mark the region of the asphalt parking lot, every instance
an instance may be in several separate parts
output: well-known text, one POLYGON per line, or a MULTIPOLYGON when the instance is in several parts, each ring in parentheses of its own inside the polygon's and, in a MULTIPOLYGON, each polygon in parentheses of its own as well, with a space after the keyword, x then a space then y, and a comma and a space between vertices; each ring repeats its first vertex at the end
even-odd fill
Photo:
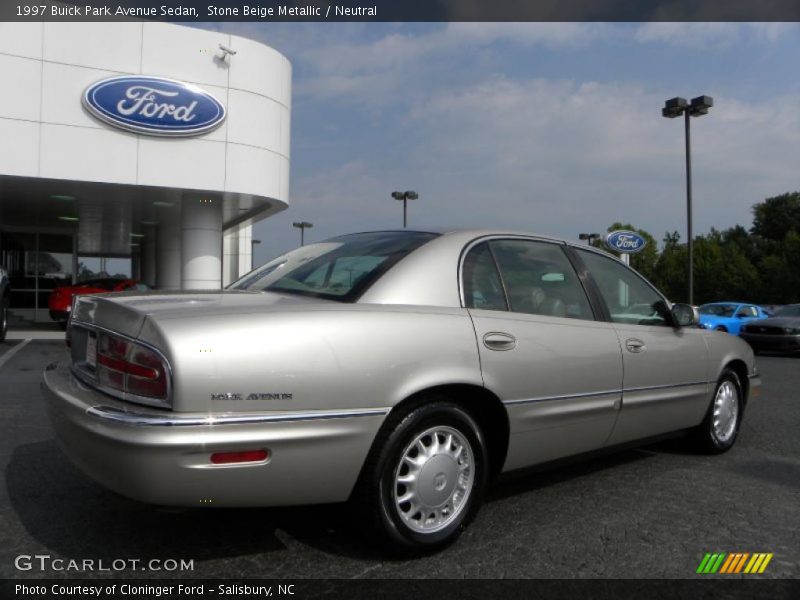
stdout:
POLYGON ((799 578, 800 570, 800 357, 759 356, 763 385, 761 396, 750 403, 736 447, 725 455, 713 457, 696 454, 678 439, 494 485, 477 519, 455 545, 434 556, 406 561, 383 559, 356 534, 360 523, 337 506, 283 509, 162 509, 129 501, 94 484, 71 465, 57 447, 45 415, 40 386, 42 367, 65 357, 63 343, 50 341, 0 343, 0 452, 4 481, 0 494, 0 578, 51 577, 80 577, 88 574, 16 569, 16 556, 43 554, 66 559, 192 559, 192 572, 119 572, 112 575, 144 577, 245 578, 692 578, 705 552, 769 552, 775 555, 762 577, 799 578))

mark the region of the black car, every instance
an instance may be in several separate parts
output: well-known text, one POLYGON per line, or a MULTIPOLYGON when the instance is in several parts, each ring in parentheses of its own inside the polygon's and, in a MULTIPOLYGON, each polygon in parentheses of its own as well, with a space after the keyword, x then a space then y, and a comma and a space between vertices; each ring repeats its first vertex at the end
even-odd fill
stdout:
POLYGON ((800 304, 791 304, 781 308, 772 316, 766 319, 762 319, 749 322, 741 328, 740 336, 748 342, 756 352, 762 351, 777 352, 800 352, 800 304))

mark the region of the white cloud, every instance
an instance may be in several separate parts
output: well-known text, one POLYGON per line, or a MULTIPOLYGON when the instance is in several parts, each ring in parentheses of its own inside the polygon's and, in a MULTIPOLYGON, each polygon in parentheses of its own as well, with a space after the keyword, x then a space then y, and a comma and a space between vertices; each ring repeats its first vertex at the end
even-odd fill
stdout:
MULTIPOLYGON (((410 206, 411 226, 503 226, 573 237, 578 231, 601 230, 616 220, 629 221, 660 238, 666 230, 685 230, 684 136, 680 120, 664 120, 659 113, 664 99, 675 93, 668 82, 657 79, 624 81, 625 72, 610 66, 601 81, 558 79, 508 73, 505 62, 513 52, 518 67, 521 50, 536 58, 539 49, 587 52, 600 40, 628 43, 633 53, 639 43, 730 47, 740 41, 773 42, 798 28, 781 24, 650 23, 636 27, 595 24, 476 24, 455 23, 414 29, 384 26, 379 34, 364 24, 304 25, 265 28, 246 23, 258 37, 288 55, 295 65, 294 103, 309 113, 334 104, 354 121, 348 127, 402 132, 404 152, 394 155, 384 142, 359 147, 350 134, 305 130, 293 147, 292 209, 259 225, 265 241, 260 250, 270 255, 295 243, 290 221, 302 218, 316 223, 310 239, 361 229, 398 227, 401 209, 387 194, 398 185, 419 190, 421 199, 410 206), (324 143, 325 151, 313 148, 321 169, 313 173, 299 169, 302 150, 324 143)), ((766 197, 797 188, 796 148, 800 147, 800 94, 771 94, 750 103, 712 91, 716 104, 708 116, 693 120, 695 230, 751 223, 750 206, 766 197)))
POLYGON ((786 35, 797 33, 799 29, 797 23, 742 23, 720 22, 649 22, 638 27, 634 34, 634 40, 645 43, 665 43, 678 46, 701 48, 721 45, 725 46, 751 39, 762 42, 774 42, 786 35))

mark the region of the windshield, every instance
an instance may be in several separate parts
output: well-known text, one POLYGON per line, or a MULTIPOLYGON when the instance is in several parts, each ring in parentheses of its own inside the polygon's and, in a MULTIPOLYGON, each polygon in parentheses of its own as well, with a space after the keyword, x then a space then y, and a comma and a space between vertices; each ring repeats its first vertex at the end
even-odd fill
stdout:
POLYGON ((317 297, 347 302, 355 301, 367 288, 392 266, 415 249, 434 238, 437 234, 418 232, 377 232, 342 236, 319 243, 299 248, 269 262, 230 285, 228 289, 236 289, 254 291, 268 291, 317 297))
POLYGON ((731 317, 733 316, 736 305, 722 304, 711 304, 707 305, 699 306, 698 312, 702 315, 711 315, 725 317, 731 317))
POLYGON ((800 317, 800 304, 793 304, 795 305, 790 305, 780 308, 773 316, 788 317, 800 317))

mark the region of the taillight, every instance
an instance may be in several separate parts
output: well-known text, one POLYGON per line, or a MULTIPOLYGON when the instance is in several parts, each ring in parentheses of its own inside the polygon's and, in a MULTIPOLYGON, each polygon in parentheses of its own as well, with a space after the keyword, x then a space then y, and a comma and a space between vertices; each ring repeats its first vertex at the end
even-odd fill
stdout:
POLYGON ((214 464, 230 464, 254 462, 264 462, 269 456, 269 451, 262 449, 252 450, 232 452, 221 452, 211 454, 210 461, 214 464))
POLYGON ((102 333, 97 336, 96 376, 100 384, 128 394, 161 400, 168 400, 168 380, 167 367, 163 360, 156 352, 133 342, 102 333))

